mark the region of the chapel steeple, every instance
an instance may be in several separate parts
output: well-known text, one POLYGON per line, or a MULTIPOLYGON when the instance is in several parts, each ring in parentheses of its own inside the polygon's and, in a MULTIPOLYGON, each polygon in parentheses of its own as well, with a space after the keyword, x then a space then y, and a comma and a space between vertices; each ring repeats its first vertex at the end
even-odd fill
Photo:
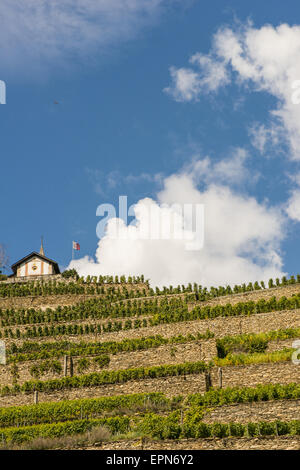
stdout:
POLYGON ((41 236, 41 246, 39 254, 40 252, 40 255, 45 256, 43 245, 43 236, 41 236))

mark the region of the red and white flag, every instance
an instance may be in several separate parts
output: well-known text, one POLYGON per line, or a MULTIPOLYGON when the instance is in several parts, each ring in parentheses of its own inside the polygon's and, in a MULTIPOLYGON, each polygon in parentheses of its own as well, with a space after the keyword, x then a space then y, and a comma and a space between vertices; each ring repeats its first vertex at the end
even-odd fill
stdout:
POLYGON ((80 250, 80 244, 74 241, 73 242, 73 250, 80 250))

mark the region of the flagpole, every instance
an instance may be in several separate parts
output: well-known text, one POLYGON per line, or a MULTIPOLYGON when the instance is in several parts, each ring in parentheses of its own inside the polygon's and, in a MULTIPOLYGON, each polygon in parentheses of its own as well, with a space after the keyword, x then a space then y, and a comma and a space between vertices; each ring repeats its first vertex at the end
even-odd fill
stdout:
POLYGON ((74 249, 73 240, 72 243, 72 260, 74 260, 74 249))

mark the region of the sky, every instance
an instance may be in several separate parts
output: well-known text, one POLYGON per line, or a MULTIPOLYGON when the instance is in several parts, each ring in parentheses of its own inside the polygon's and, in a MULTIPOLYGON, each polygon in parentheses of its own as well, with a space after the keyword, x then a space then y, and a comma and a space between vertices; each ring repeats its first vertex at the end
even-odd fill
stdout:
MULTIPOLYGON (((0 243, 5 244, 12 264, 33 251, 39 251, 41 234, 44 238, 45 255, 59 263, 61 270, 75 267, 80 275, 143 274, 155 285, 173 285, 197 282, 203 285, 223 285, 262 280, 300 273, 300 26, 298 2, 277 0, 242 2, 234 0, 204 2, 191 0, 2 0, 0 6, 0 80, 6 84, 6 103, 0 104, 1 162, 0 202, 1 206, 0 243), (149 224, 153 227, 170 217, 179 229, 189 217, 177 210, 185 204, 204 207, 201 248, 188 249, 186 240, 163 237, 152 239, 142 236, 149 224), (132 208, 125 222, 119 212, 119 196, 127 196, 127 206, 132 208), (72 262, 72 240, 81 245, 72 262), (105 218, 105 207, 116 208, 112 218, 105 218)), ((197 235, 192 227, 191 239, 197 235)))

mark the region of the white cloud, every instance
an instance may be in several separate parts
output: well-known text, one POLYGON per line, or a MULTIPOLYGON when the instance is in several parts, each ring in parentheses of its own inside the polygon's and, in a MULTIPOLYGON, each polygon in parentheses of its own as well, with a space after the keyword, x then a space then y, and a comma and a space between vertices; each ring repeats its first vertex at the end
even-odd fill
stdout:
POLYGON ((39 64, 44 66, 55 58, 55 65, 78 56, 91 58, 95 52, 104 52, 106 47, 131 38, 143 27, 156 19, 166 5, 179 0, 1 0, 0 7, 1 28, 0 33, 0 61, 2 65, 2 69, 8 66, 13 67, 22 66, 25 72, 28 65, 32 63, 39 64))
MULTIPOLYGON (((210 157, 202 158, 198 150, 194 152, 192 162, 185 165, 184 172, 190 176, 196 184, 205 180, 206 183, 217 182, 223 184, 239 185, 250 179, 250 173, 246 166, 246 161, 248 157, 248 153, 245 149, 237 147, 230 152, 227 158, 214 163, 210 157)), ((138 174, 134 174, 130 173, 125 175, 116 169, 105 174, 104 172, 98 169, 84 168, 86 172, 95 192, 103 196, 107 195, 111 189, 119 188, 129 184, 131 188, 136 185, 148 183, 153 185, 158 188, 163 185, 166 176, 162 173, 157 173, 153 174, 145 172, 138 174)), ((256 181, 259 176, 252 171, 251 176, 251 181, 256 181)))
MULTIPOLYGON (((226 159, 223 159, 214 163, 209 157, 202 159, 196 159, 190 164, 186 165, 184 171, 191 176, 195 182, 205 180, 206 183, 215 183, 231 185, 238 185, 244 183, 244 181, 250 177, 250 173, 245 164, 248 157, 248 153, 245 149, 237 147, 230 154, 226 159)), ((251 176, 252 180, 258 177, 252 173, 251 176)))
POLYGON ((206 56, 198 53, 190 58, 190 63, 194 64, 201 69, 196 71, 188 68, 179 68, 171 67, 170 72, 172 80, 172 85, 164 89, 164 91, 172 96, 177 101, 187 101, 198 100, 200 93, 215 91, 222 85, 227 84, 229 80, 224 63, 214 61, 210 56, 206 56))
POLYGON ((85 168, 85 171, 90 181, 93 186, 95 192, 103 196, 106 195, 109 190, 114 189, 121 186, 125 184, 133 186, 134 185, 148 183, 153 183, 157 185, 161 184, 163 179, 163 175, 159 173, 153 174, 143 172, 139 174, 135 174, 122 175, 120 171, 116 170, 111 171, 105 174, 104 172, 98 169, 85 168))
POLYGON ((261 154, 265 153, 265 151, 268 140, 270 140, 270 133, 269 129, 267 129, 265 125, 257 123, 254 123, 253 125, 249 127, 249 135, 251 138, 252 145, 259 150, 261 154))
POLYGON ((170 72, 174 86, 165 88, 164 91, 173 96, 176 101, 191 101, 198 98, 201 88, 201 80, 198 75, 198 73, 190 69, 185 68, 181 68, 177 69, 174 67, 170 67, 170 72))
POLYGON ((297 222, 300 222, 300 188, 299 190, 300 184, 300 172, 291 174, 287 174, 296 187, 290 191, 290 196, 285 206, 285 208, 286 212, 291 219, 297 222))
POLYGON ((278 123, 270 121, 269 125, 259 124, 261 123, 256 122, 249 126, 248 133, 250 137, 253 147, 257 148, 261 154, 271 153, 276 152, 277 154, 285 151, 284 144, 286 140, 286 135, 284 127, 278 123))
POLYGON ((286 211, 289 217, 294 220, 300 222, 300 191, 299 189, 295 189, 294 191, 293 189, 291 196, 288 201, 286 211))
MULTIPOLYGON (((135 208, 135 226, 126 224, 118 219, 111 219, 108 224, 106 234, 99 242, 96 254, 96 261, 88 257, 71 262, 70 267, 76 268, 81 275, 118 274, 144 275, 151 280, 152 285, 174 285, 191 282, 198 282, 204 285, 219 285, 239 283, 244 281, 267 280, 271 277, 282 275, 282 261, 280 253, 280 244, 284 236, 284 217, 280 209, 257 202, 254 198, 244 196, 221 183, 218 174, 214 183, 212 175, 215 168, 208 158, 202 162, 195 161, 193 165, 164 179, 162 188, 155 200, 147 199, 139 200, 135 208), (205 205, 205 240, 203 249, 198 251, 187 251, 185 240, 160 240, 143 239, 141 234, 149 226, 149 207, 155 209, 159 217, 165 220, 168 214, 172 214, 178 229, 184 221, 171 205, 188 203, 205 205), (195 181, 205 184, 205 189, 200 190, 195 181), (116 226, 120 228, 119 237, 115 237, 116 226)), ((226 172, 230 164, 219 162, 217 168, 224 167, 226 172)))
POLYGON ((293 159, 300 160, 300 120, 299 85, 295 88, 295 82, 300 79, 300 25, 290 26, 286 24, 282 24, 277 27, 266 25, 257 29, 249 23, 239 29, 222 28, 214 35, 212 51, 205 56, 199 54, 200 60, 195 60, 196 54, 189 60, 200 68, 187 69, 192 80, 184 81, 184 87, 181 86, 181 82, 177 80, 178 73, 183 69, 171 68, 172 85, 168 90, 176 100, 185 101, 198 100, 201 93, 209 91, 216 91, 231 80, 236 80, 238 84, 247 86, 252 85, 256 91, 264 91, 277 98, 277 107, 270 112, 270 128, 262 127, 257 127, 253 142, 256 147, 264 152, 268 140, 273 143, 286 141, 289 145, 290 155, 293 159), (209 86, 203 87, 202 82, 204 76, 209 86), (213 78, 215 69, 217 70, 215 82, 213 78))
POLYGON ((127 184, 136 184, 145 182, 161 184, 163 177, 164 176, 160 173, 154 174, 155 175, 148 173, 144 172, 136 175, 130 174, 124 177, 124 182, 127 184))

